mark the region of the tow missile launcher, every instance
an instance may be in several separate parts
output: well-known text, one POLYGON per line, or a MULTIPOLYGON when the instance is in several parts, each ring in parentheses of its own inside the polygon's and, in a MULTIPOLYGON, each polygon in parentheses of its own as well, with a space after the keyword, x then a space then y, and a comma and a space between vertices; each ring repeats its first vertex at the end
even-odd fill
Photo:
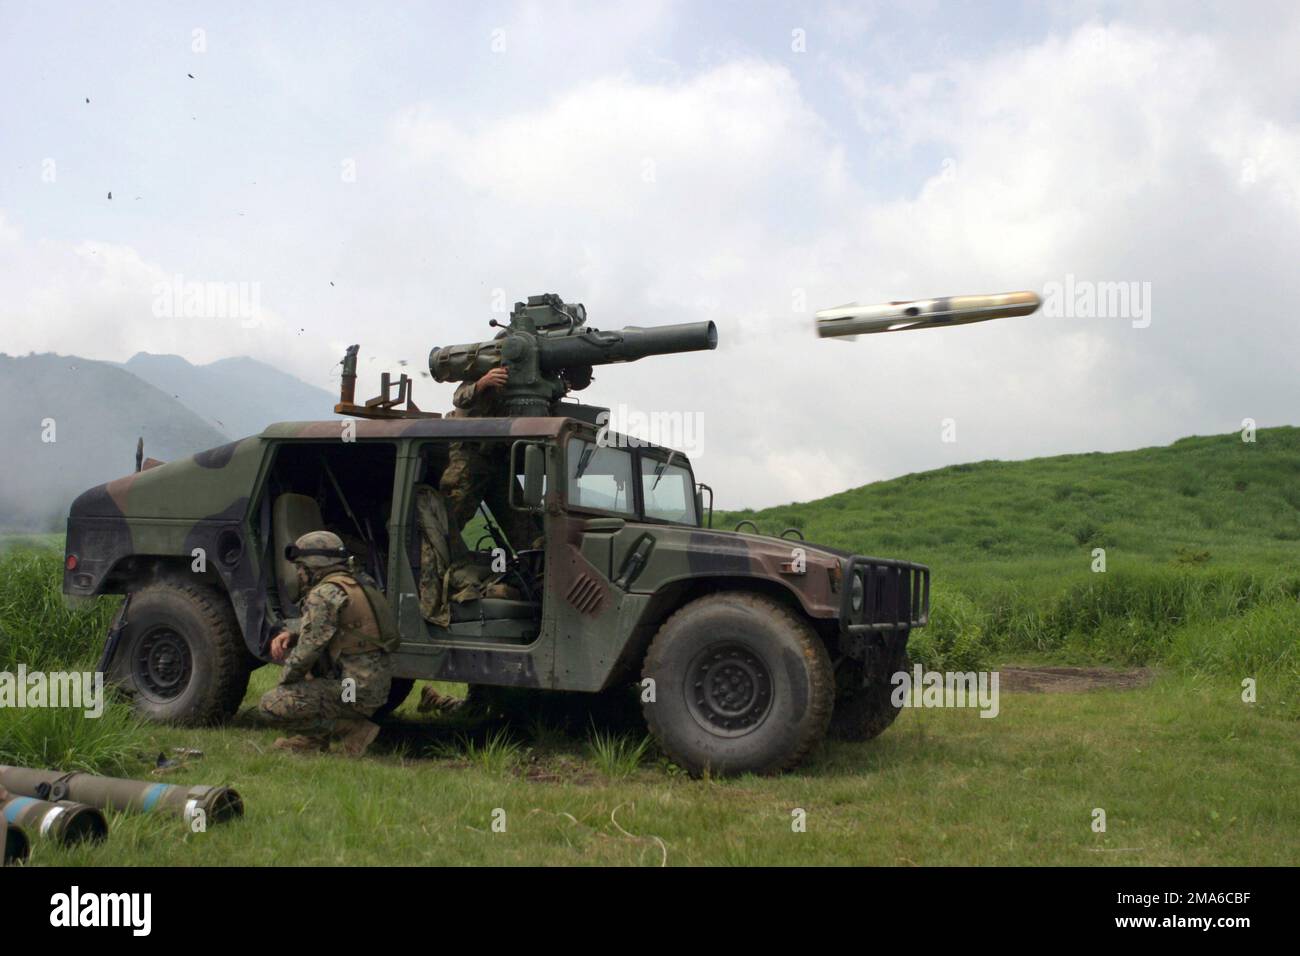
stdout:
POLYGON ((942 327, 979 322, 998 318, 1032 314, 1042 302, 1036 293, 1025 291, 999 294, 958 296, 909 301, 897 301, 874 305, 851 304, 818 311, 815 316, 818 337, 852 337, 863 334, 942 327))
POLYGON ((557 294, 548 293, 517 303, 507 325, 491 320, 489 324, 500 329, 493 341, 433 348, 429 355, 429 367, 432 377, 438 382, 473 381, 499 365, 509 371, 504 397, 508 416, 550 416, 553 403, 570 391, 579 391, 591 383, 593 366, 633 361, 646 356, 716 349, 718 332, 712 321, 678 324, 651 328, 629 327, 614 332, 585 327, 586 311, 582 304, 564 302, 557 294))

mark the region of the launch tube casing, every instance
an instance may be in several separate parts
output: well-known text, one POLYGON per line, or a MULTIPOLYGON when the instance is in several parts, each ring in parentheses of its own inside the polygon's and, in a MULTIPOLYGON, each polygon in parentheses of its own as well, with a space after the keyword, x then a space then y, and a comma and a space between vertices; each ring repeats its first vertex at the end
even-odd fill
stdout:
POLYGON ((29 796, 11 794, 6 798, 0 798, 0 813, 8 825, 20 827, 19 833, 26 831, 64 845, 70 845, 84 841, 99 842, 108 836, 108 826, 103 813, 93 807, 73 801, 63 800, 52 802, 29 796))
POLYGON ((649 356, 715 349, 717 344, 717 330, 712 320, 648 328, 628 327, 614 332, 588 329, 569 335, 551 335, 540 340, 539 363, 543 372, 553 372, 570 367, 603 365, 631 361, 649 356))
POLYGON ((112 778, 83 773, 61 773, 56 771, 6 766, 0 766, 0 786, 14 794, 53 800, 70 800, 106 811, 168 813, 182 818, 188 823, 194 819, 197 811, 202 811, 206 822, 214 824, 243 814, 242 799, 236 791, 226 786, 191 786, 112 778))
POLYGON ((0 813, 0 866, 24 861, 30 853, 30 846, 27 836, 22 828, 8 823, 4 816, 0 813))

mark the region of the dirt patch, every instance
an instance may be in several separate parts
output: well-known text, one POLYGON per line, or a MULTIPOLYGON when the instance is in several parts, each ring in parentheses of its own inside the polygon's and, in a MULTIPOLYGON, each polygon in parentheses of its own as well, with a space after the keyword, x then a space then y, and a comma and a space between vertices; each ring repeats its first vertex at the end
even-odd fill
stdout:
POLYGON ((1149 685, 1155 676, 1151 668, 1121 669, 1076 667, 1005 667, 999 669, 1000 690, 1015 692, 1072 693, 1103 689, 1117 690, 1136 689, 1149 685))
POLYGON ((563 754, 544 757, 533 754, 527 760, 516 772, 530 783, 558 783, 583 786, 601 782, 602 778, 579 760, 563 754))

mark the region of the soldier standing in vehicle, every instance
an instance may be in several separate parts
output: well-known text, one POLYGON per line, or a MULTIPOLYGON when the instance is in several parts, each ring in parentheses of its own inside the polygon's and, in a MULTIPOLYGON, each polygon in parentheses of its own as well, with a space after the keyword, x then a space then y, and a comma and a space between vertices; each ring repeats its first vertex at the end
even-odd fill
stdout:
MULTIPOLYGON (((503 532, 515 548, 528 548, 538 533, 535 524, 525 515, 510 508, 508 503, 509 447, 505 443, 455 442, 449 447, 449 462, 441 477, 439 489, 445 500, 452 533, 458 535, 472 519, 480 504, 485 501, 503 532)), ((503 392, 508 376, 508 370, 499 366, 490 370, 476 381, 462 383, 453 394, 454 409, 448 417, 505 417, 507 413, 503 392)))
POLYGON ((349 555, 340 538, 329 531, 315 531, 302 536, 285 551, 297 570, 302 616, 272 638, 271 658, 285 667, 279 684, 261 698, 259 709, 270 720, 299 731, 298 735, 277 739, 274 746, 293 751, 327 751, 332 740, 339 740, 342 753, 360 757, 378 735, 379 727, 368 718, 387 701, 391 678, 391 654, 400 643, 395 619, 382 592, 366 578, 349 570, 349 555))

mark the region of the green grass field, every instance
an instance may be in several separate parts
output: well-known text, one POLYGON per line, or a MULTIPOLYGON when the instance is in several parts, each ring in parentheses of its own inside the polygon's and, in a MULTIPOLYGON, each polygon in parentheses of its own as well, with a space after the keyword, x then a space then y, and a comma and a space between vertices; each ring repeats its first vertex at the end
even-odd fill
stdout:
POLYGON ((202 731, 149 728, 148 752, 183 746, 200 747, 208 756, 160 779, 191 783, 232 782, 247 801, 247 819, 194 834, 174 820, 117 815, 107 844, 70 850, 37 845, 33 863, 125 865, 402 864, 879 864, 1020 864, 1293 865, 1300 861, 1296 726, 1285 720, 1265 718, 1241 703, 1234 687, 1169 677, 1142 691, 1003 695, 1001 717, 987 721, 972 711, 916 710, 905 713, 888 733, 869 745, 829 744, 807 767, 782 777, 700 781, 667 771, 652 758, 626 776, 606 775, 580 738, 546 735, 536 743, 521 729, 519 752, 505 758, 466 755, 452 725, 413 720, 388 728, 362 767, 336 757, 287 755, 269 748, 275 734, 243 717, 231 727, 202 731), (1093 809, 1106 810, 1107 832, 1092 832, 1093 809), (806 832, 792 832, 794 810, 806 810, 806 832), (492 830, 496 810, 504 811, 505 833, 492 830))
MULTIPOLYGON (((254 719, 257 696, 276 679, 272 667, 257 672, 238 719, 224 728, 199 730, 138 724, 121 705, 97 722, 67 712, 0 710, 0 760, 149 776, 155 755, 184 745, 207 755, 159 778, 172 783, 232 783, 247 800, 246 819, 196 834, 166 819, 114 816, 108 843, 66 851, 37 843, 32 863, 128 865, 365 864, 1021 864, 1296 865, 1300 848, 1300 428, 1263 429, 1252 446, 1231 436, 1188 439, 1164 449, 952 467, 868 486, 815 502, 714 518, 718 527, 748 516, 768 532, 800 526, 810 541, 929 562, 935 575, 933 627, 913 636, 914 656, 929 666, 954 668, 1073 664, 1150 668, 1156 677, 1146 686, 1072 693, 1002 692, 1000 716, 982 720, 974 710, 908 710, 878 741, 826 745, 800 770, 780 777, 693 781, 642 743, 635 725, 485 722, 417 715, 411 698, 360 765, 337 757, 286 755, 269 747, 277 734, 254 719), (1106 572, 1093 573, 1094 548, 1106 549, 1106 572), (1245 679, 1256 681, 1257 703, 1241 699, 1245 679), (1106 812, 1106 832, 1093 831, 1095 809, 1106 812), (806 832, 793 829, 797 809, 805 812, 806 832)), ((114 601, 69 611, 58 597, 58 537, 9 543, 0 570, 0 670, 93 665, 114 601)))

